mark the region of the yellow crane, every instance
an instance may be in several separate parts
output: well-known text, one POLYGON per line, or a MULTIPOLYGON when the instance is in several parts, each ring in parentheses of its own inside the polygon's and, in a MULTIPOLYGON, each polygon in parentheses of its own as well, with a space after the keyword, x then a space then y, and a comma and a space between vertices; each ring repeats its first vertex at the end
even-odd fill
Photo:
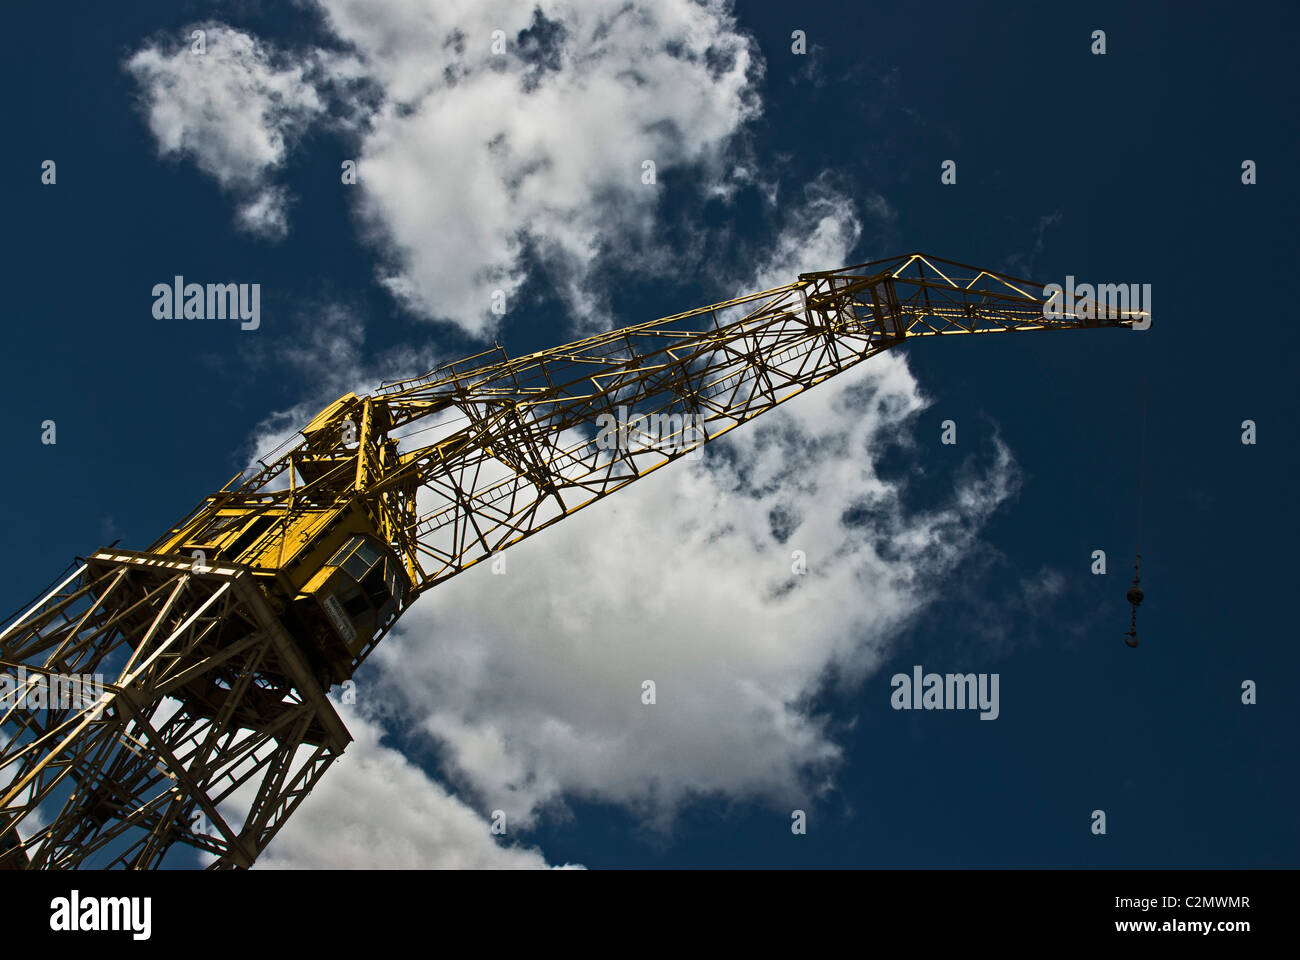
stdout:
POLYGON ((499 347, 359 396, 350 392, 323 409, 292 441, 203 501, 144 551, 105 548, 92 554, 0 632, 0 730, 0 868, 157 867, 175 843, 208 852, 216 868, 249 867, 351 739, 326 692, 349 678, 418 595, 883 350, 918 337, 1132 326, 1145 312, 1114 309, 1086 300, 1052 311, 1035 283, 919 254, 802 276, 783 286, 511 359, 499 347))

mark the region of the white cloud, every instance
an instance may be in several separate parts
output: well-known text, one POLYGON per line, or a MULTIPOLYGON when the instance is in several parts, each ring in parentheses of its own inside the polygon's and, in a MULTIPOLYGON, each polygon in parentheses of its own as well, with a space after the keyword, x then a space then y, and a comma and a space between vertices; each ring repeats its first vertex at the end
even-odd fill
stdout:
MULTIPOLYGON (((863 224, 853 201, 833 185, 831 176, 824 172, 819 178, 805 186, 803 203, 789 208, 784 226, 764 260, 756 269, 752 277, 736 291, 737 295, 768 289, 792 282, 801 273, 832 269, 846 265, 862 233, 863 224)), ((894 214, 887 202, 876 194, 869 194, 863 200, 873 221, 892 221, 894 214)))
POLYGON ((510 306, 527 278, 527 262, 541 262, 576 320, 608 327, 591 276, 602 258, 653 236, 660 199, 680 169, 708 169, 715 180, 725 179, 722 153, 759 109, 754 81, 762 69, 753 39, 739 32, 724 3, 669 0, 637 8, 614 0, 520 4, 507 0, 400 0, 382 5, 354 0, 318 0, 336 40, 350 52, 304 51, 291 58, 248 34, 209 24, 205 56, 147 45, 126 63, 143 89, 150 127, 163 154, 184 154, 240 197, 239 224, 274 237, 286 230, 286 196, 269 182, 294 135, 337 100, 335 123, 359 136, 357 199, 368 236, 387 253, 380 280, 416 314, 452 320, 478 336, 492 330, 491 293, 502 289, 510 306), (506 53, 492 52, 494 30, 506 34, 506 53), (645 161, 655 163, 656 184, 643 183, 645 161))
POLYGON ((498 843, 485 820, 410 763, 400 753, 381 744, 382 728, 345 706, 340 711, 355 740, 276 835, 256 864, 261 869, 532 869, 548 867, 544 857, 537 850, 498 843))
POLYGON ((274 238, 284 237, 288 231, 287 216, 288 199, 287 192, 283 188, 271 186, 263 189, 241 206, 237 212, 237 222, 245 229, 252 233, 274 238))
POLYGON ((419 314, 453 319, 475 334, 491 330, 490 297, 494 288, 505 291, 510 304, 526 279, 525 252, 544 262, 575 318, 608 327, 591 284, 592 269, 604 254, 653 231, 658 200, 680 166, 716 163, 724 146, 758 110, 751 81, 758 68, 757 54, 720 5, 673 0, 636 8, 615 2, 540 3, 547 39, 529 43, 534 6, 502 1, 470 4, 395 3, 377 18, 372 5, 346 0, 321 0, 339 37, 350 42, 391 98, 362 142, 360 169, 364 218, 392 255, 385 281, 393 293, 419 314), (491 33, 503 29, 510 43, 504 56, 491 52, 491 33), (656 185, 642 183, 644 161, 655 163, 656 185))
MULTIPOLYGON (((832 669, 852 688, 875 669, 899 632, 971 547, 985 519, 1015 490, 1016 470, 1002 447, 991 464, 971 465, 955 481, 948 499, 919 514, 903 509, 901 484, 876 473, 872 450, 903 432, 926 403, 900 354, 886 354, 798 398, 711 446, 702 464, 679 462, 508 551, 505 575, 494 575, 486 563, 448 582, 412 608, 376 654, 384 687, 400 691, 399 722, 420 725, 440 744, 457 780, 483 811, 500 807, 525 824, 548 806, 573 796, 625 805, 659 826, 668 827, 681 802, 703 795, 763 800, 789 809, 807 803, 828 783, 842 760, 841 745, 808 703, 832 669), (658 703, 647 707, 640 699, 643 680, 656 682, 658 703), (794 550, 806 551, 808 574, 790 572, 794 550), (870 517, 865 523, 843 520, 854 509, 870 517)), ((856 241, 860 225, 850 201, 821 185, 797 208, 757 277, 786 280, 805 267, 839 264, 856 241)))
POLYGON ((898 486, 875 474, 870 451, 923 404, 900 357, 882 356, 865 369, 799 398, 725 440, 736 462, 717 457, 664 470, 509 551, 505 576, 493 575, 487 563, 445 584, 412 609, 376 653, 387 682, 404 692, 403 722, 420 722, 438 741, 483 810, 500 807, 525 820, 549 802, 577 795, 627 805, 664 824, 692 794, 712 792, 793 804, 806 803, 840 762, 840 746, 806 704, 832 665, 858 681, 876 667, 894 637, 966 551, 986 517, 1013 489, 1006 452, 985 474, 966 477, 947 502, 921 515, 905 515, 898 486), (868 527, 847 526, 841 516, 864 503, 872 510, 868 527), (649 678, 658 686, 656 706, 640 703, 641 683, 649 678), (791 575, 793 550, 808 553, 808 575, 791 575), (784 544, 772 532, 774 513, 792 528, 784 544))
POLYGON ((159 41, 140 50, 127 60, 126 67, 140 86, 146 119, 162 156, 187 156, 203 171, 236 196, 239 206, 237 221, 247 230, 275 237, 284 235, 287 196, 284 190, 269 183, 270 174, 283 163, 290 142, 312 118, 323 112, 324 104, 304 64, 294 64, 252 36, 219 24, 204 24, 204 53, 196 53, 189 42, 159 41))

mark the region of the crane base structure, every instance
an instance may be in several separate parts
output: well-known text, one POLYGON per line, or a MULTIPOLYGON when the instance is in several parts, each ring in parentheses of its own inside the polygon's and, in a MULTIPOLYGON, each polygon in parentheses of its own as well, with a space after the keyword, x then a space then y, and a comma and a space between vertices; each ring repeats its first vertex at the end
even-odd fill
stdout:
POLYGON ((1052 304, 1028 281, 920 254, 805 275, 786 285, 511 359, 498 348, 330 404, 296 435, 201 503, 143 552, 100 549, 0 633, 0 868, 155 867, 182 845, 206 854, 211 868, 249 868, 351 739, 326 692, 348 680, 417 596, 886 349, 928 336, 1149 326, 1149 313, 1080 299, 1052 304), (90 694, 63 697, 69 677, 92 677, 90 694))
POLYGON ((221 564, 206 565, 172 557, 113 550, 97 552, 35 605, 5 637, 2 668, 26 682, 11 685, 5 727, 6 793, 15 794, 0 814, 6 822, 39 822, 40 804, 60 806, 60 815, 23 844, 11 842, 0 849, 0 867, 66 868, 85 866, 155 868, 174 842, 208 852, 222 866, 248 867, 352 738, 249 571, 221 564), (227 821, 232 800, 247 813, 241 823, 227 821), (69 677, 82 678, 76 686, 56 682, 69 677))

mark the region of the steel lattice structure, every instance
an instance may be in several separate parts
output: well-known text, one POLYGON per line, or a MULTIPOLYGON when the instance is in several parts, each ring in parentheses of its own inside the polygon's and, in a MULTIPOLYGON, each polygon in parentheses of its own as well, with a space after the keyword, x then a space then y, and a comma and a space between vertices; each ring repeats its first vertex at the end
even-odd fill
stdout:
POLYGON ((248 867, 351 739, 325 692, 347 679, 419 594, 814 386, 911 337, 1131 326, 1147 314, 1083 302, 1050 312, 1031 282, 914 253, 904 257, 802 276, 794 283, 512 359, 500 347, 360 396, 348 394, 324 409, 293 442, 207 499, 146 551, 99 550, 0 633, 0 663, 16 692, 0 709, 0 867, 155 866, 179 842, 212 853, 214 867, 248 867), (53 678, 95 674, 111 679, 75 704, 16 694, 53 688, 53 678))

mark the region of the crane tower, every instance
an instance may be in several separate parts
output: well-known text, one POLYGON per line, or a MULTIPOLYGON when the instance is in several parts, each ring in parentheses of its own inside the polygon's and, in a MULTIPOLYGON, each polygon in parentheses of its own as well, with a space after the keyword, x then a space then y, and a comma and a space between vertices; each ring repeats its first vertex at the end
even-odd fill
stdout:
POLYGON ((1132 326, 1144 312, 1108 309, 1088 300, 1050 311, 1031 282, 918 254, 802 276, 787 285, 510 359, 499 347, 359 396, 350 392, 325 408, 290 441, 207 498, 144 551, 107 548, 92 553, 0 631, 0 826, 0 868, 157 867, 177 843, 208 852, 214 868, 248 868, 351 740, 327 692, 348 680, 408 607, 424 592, 883 350, 922 336, 1132 326))

